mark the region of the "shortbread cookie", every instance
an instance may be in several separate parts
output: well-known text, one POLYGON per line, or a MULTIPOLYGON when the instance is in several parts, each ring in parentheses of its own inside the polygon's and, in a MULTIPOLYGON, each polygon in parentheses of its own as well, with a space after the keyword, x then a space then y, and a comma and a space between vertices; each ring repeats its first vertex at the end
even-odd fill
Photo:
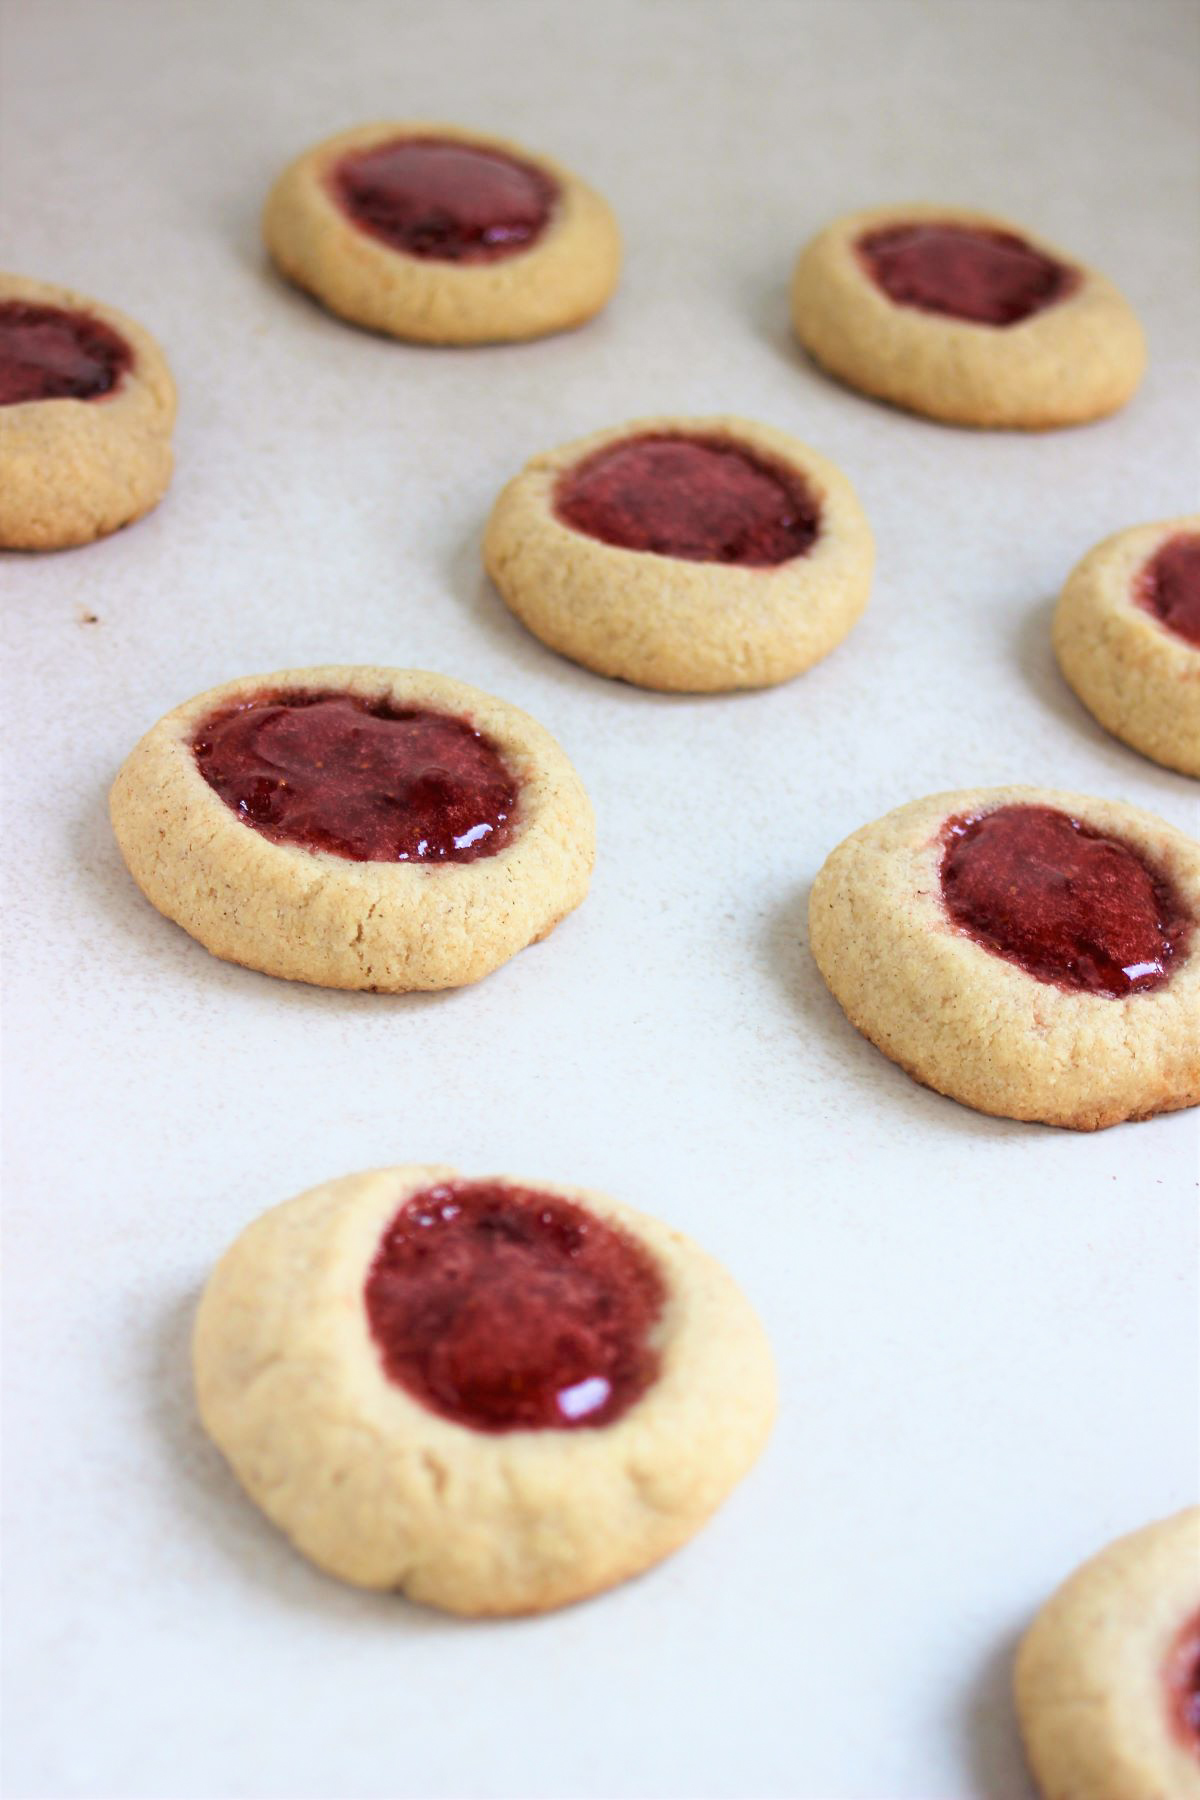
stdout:
POLYGON ((924 205, 873 209, 840 217, 808 244, 799 257, 792 284, 792 318, 800 342, 828 370, 854 388, 937 420, 973 426, 1039 429, 1075 424, 1111 413, 1127 402, 1141 379, 1146 356, 1141 326, 1125 299, 1107 279, 1005 220, 960 208, 924 205))
POLYGON ((865 516, 848 481, 834 465, 786 433, 741 418, 650 418, 603 431, 535 457, 499 496, 489 521, 484 548, 486 568, 512 611, 550 647, 600 673, 661 690, 712 691, 762 686, 790 679, 823 657, 846 635, 866 605, 873 566, 873 541, 865 516))
POLYGON ((148 732, 120 770, 110 798, 114 829, 129 869, 150 901, 218 956, 278 976, 326 986, 396 992, 473 983, 549 932, 586 894, 594 853, 593 813, 579 778, 553 738, 526 714, 465 684, 423 672, 336 665, 231 681, 176 708, 148 732))
POLYGON ((945 793, 914 802, 857 831, 831 854, 814 882, 809 909, 810 943, 818 968, 853 1024, 915 1079, 982 1112, 1090 1130, 1200 1102, 1200 845, 1160 819, 1123 803, 1022 786, 945 793))
POLYGON ((639 1572, 685 1543, 746 1473, 763 1446, 775 1411, 771 1353, 755 1315, 727 1272, 674 1229, 590 1191, 497 1177, 469 1181, 448 1168, 411 1166, 336 1179, 266 1213, 241 1235, 214 1272, 201 1303, 193 1347, 201 1417, 250 1495, 308 1558, 341 1579, 466 1614, 532 1613, 578 1600, 639 1572))
POLYGON ((1115 1541, 1075 1572, 1041 1610, 1020 1646, 1015 1669, 1016 1702, 1029 1762, 1044 1800, 1200 1800, 1200 1508, 1193 1508, 1115 1541))
POLYGON ((1054 647, 1064 675, 1081 700, 1106 729, 1153 760, 1191 776, 1200 776, 1200 514, 1122 530, 1096 547, 1075 567, 1065 586, 1054 620, 1054 647))
POLYGON ((84 544, 110 533, 148 512, 164 494, 172 470, 171 431, 176 409, 175 388, 162 352, 147 331, 118 311, 70 290, 9 274, 0 274, 0 549, 51 550, 84 544))
POLYGON ((265 206, 264 233, 271 255, 284 274, 346 320, 402 338, 436 344, 464 344, 532 338, 577 326, 603 308, 615 288, 621 261, 620 233, 608 204, 594 191, 558 163, 499 138, 439 123, 376 123, 344 132, 303 153, 278 179, 265 206))

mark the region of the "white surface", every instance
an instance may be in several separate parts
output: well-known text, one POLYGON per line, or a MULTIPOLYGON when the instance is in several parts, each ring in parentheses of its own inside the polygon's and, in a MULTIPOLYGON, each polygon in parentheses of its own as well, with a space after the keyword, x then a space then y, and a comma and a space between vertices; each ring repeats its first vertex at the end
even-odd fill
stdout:
POLYGON ((958 4, 956 0, 425 4, 8 0, 2 170, 10 265, 108 298, 160 335, 181 386, 177 480, 158 513, 107 543, 58 557, 2 559, 13 771, 6 842, 22 846, 8 905, 8 1791, 11 1797, 790 1796, 819 1800, 1027 1797, 1006 1689, 1012 1641, 1052 1586, 1104 1541, 1196 1497, 1196 1118, 1184 1115, 1086 1137, 981 1118, 915 1086, 852 1032, 805 950, 805 893, 825 853, 853 828, 915 794, 1015 779, 1128 797, 1195 831, 1197 789, 1105 738, 1058 679, 1047 638, 1051 600, 1077 556, 1112 529, 1196 504, 1195 13, 1185 2, 958 4), (340 1587, 309 1569, 245 1502, 194 1419, 186 1349, 194 1301, 213 1259, 259 1209, 331 1174, 411 1158, 596 1185, 678 1222, 729 1263, 765 1316, 781 1362, 783 1414, 767 1457, 706 1534, 657 1573, 586 1606, 534 1622, 470 1626, 340 1587), (409 1000, 317 992, 218 964, 138 898, 106 826, 105 788, 133 740, 168 706, 227 677, 327 659, 419 665, 458 675, 524 705, 561 737, 596 801, 601 850, 591 899, 551 938, 472 991, 409 1000), (479 532, 496 489, 536 449, 647 411, 721 409, 778 423, 832 455, 854 479, 878 534, 878 586, 863 624, 825 664, 786 689, 731 699, 665 699, 588 676, 521 632, 480 574, 479 532), (417 113, 496 128, 560 155, 610 195, 628 235, 628 269, 615 305, 582 333, 527 347, 456 353, 406 348, 341 326, 270 275, 255 220, 273 172, 305 143, 358 119, 417 113), (1112 274, 1147 322, 1152 363, 1130 410, 1099 427, 1034 438, 950 432, 871 405, 823 380, 790 343, 784 289, 797 244, 836 211, 879 200, 940 197, 1004 210, 1112 274))

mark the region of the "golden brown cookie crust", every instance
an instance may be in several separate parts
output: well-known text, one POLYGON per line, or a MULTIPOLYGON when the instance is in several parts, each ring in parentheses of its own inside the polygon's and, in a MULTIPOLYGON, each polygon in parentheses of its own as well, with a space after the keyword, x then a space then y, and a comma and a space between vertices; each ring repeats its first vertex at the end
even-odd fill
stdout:
MULTIPOLYGON (((345 1581, 368 1588, 401 1590, 414 1600, 468 1615, 537 1612, 583 1598, 649 1567, 691 1537, 753 1464, 768 1435, 775 1409, 773 1364, 762 1326, 728 1273, 675 1229, 590 1191, 553 1184, 551 1190, 632 1236, 652 1256, 665 1280, 668 1298, 656 1332, 661 1374, 643 1396, 613 1424, 593 1429, 481 1433, 437 1415, 387 1378, 369 1332, 362 1290, 383 1232, 402 1204, 430 1186, 456 1179, 453 1169, 408 1165, 334 1180, 265 1213, 242 1234, 218 1265, 201 1302, 194 1338, 196 1388, 203 1422, 253 1499, 309 1559, 345 1581)), ((498 1177, 504 1184, 545 1189, 548 1184, 498 1177)))
POLYGON ((1053 644, 1063 674, 1080 699, 1105 729, 1156 762, 1193 777, 1200 777, 1200 649, 1162 623, 1135 599, 1139 576, 1160 548, 1176 534, 1200 532, 1200 514, 1124 529, 1093 548, 1072 571, 1062 593, 1053 624, 1053 644))
POLYGON ((708 692, 772 685, 792 678, 823 657, 845 636, 866 606, 875 557, 870 527, 850 483, 836 466, 788 433, 732 416, 693 418, 666 416, 638 420, 591 434, 533 458, 499 495, 487 526, 483 557, 489 574, 513 613, 548 646, 604 675, 661 690, 708 692), (800 473, 820 507, 820 532, 807 554, 773 567, 745 567, 694 561, 613 546, 566 525, 554 512, 554 493, 562 472, 605 446, 644 435, 675 434, 727 438, 800 473))
POLYGON ((337 314, 357 324, 407 340, 450 345, 529 339, 579 326, 604 307, 615 288, 621 264, 621 239, 615 217, 604 199, 561 164, 505 139, 440 122, 377 122, 342 132, 307 150, 286 168, 269 193, 262 224, 268 250, 282 273, 337 314), (538 167, 558 184, 559 200, 544 230, 529 249, 493 262, 464 265, 406 255, 361 230, 338 206, 327 185, 333 166, 344 154, 405 137, 435 137, 502 153, 538 167))
POLYGON ((1015 1668, 1016 1703, 1029 1763, 1044 1800, 1200 1800, 1200 1760, 1173 1732, 1162 1678, 1174 1638, 1200 1607, 1200 1508, 1193 1508, 1115 1541, 1075 1572, 1043 1607, 1020 1645, 1015 1668))
POLYGON ((1031 787, 1003 787, 943 793, 910 803, 857 831, 832 852, 814 881, 809 908, 810 945, 819 970, 853 1025, 916 1080, 983 1113, 1087 1130, 1200 1103, 1200 929, 1195 927, 1168 980, 1158 988, 1124 998, 1063 991, 995 955, 955 928, 939 899, 944 822, 1014 804, 1053 807, 1132 844, 1165 872, 1194 920, 1200 920, 1200 845, 1154 815, 1119 802, 1031 787))
POLYGON ((518 709, 463 683, 422 671, 330 666, 248 677, 205 692, 169 713, 144 736, 119 771, 109 800, 113 827, 127 866, 149 901, 217 956, 275 976, 331 987, 389 992, 445 988, 473 983, 552 930, 586 895, 594 856, 594 818, 585 790, 565 754, 546 730, 518 709), (334 854, 277 843, 241 821, 201 776, 190 745, 202 720, 223 707, 266 691, 328 690, 384 697, 468 718, 493 743, 521 783, 517 829, 504 849, 470 862, 429 865, 353 861, 334 854))
POLYGON ((53 550, 85 544, 113 532, 149 512, 166 491, 172 468, 171 432, 176 410, 176 391, 161 348, 144 328, 117 310, 72 290, 11 274, 0 274, 0 298, 84 312, 118 332, 132 348, 133 361, 111 393, 95 399, 54 398, 0 406, 0 549, 53 550))
POLYGON ((1045 429, 1089 421, 1116 411, 1132 397, 1145 367, 1145 344, 1140 324, 1126 300, 1108 280, 1011 221, 976 211, 924 204, 870 209, 838 217, 803 249, 795 269, 790 295, 796 336, 817 361, 846 384, 905 409, 945 422, 970 426, 1045 429), (1016 324, 998 327, 950 318, 894 303, 872 280, 856 252, 857 241, 869 230, 923 220, 1014 233, 1044 254, 1075 269, 1081 278, 1073 293, 1016 324))

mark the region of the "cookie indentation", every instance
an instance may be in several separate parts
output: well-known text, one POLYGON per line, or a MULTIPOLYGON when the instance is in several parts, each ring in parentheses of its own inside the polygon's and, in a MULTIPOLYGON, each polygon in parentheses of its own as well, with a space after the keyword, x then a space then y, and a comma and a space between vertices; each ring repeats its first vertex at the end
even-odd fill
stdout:
POLYGON ((559 519, 577 530, 616 547, 695 561, 771 568, 805 554, 816 539, 820 521, 819 505, 801 475, 731 440, 715 436, 651 434, 608 445, 563 474, 554 500, 559 519))
POLYGON ((952 818, 945 826, 940 878, 943 903, 953 923, 992 953, 1018 965, 1035 978, 1067 990, 1120 997, 1152 990, 1166 982, 1192 923, 1167 877, 1129 844, 1095 831, 1080 821, 1050 807, 1009 805, 975 818, 952 818))
POLYGON ((1068 296, 1078 286, 1078 272, 1038 250, 1015 233, 956 224, 901 223, 876 230, 859 239, 856 250, 873 280, 895 304, 976 323, 1000 327, 1019 323, 1068 296))
POLYGON ((1137 601, 1170 630, 1196 647, 1200 647, 1200 533, 1179 533, 1164 544, 1145 567, 1137 581, 1135 591, 1137 601))
POLYGON ((362 229, 394 249, 416 257, 460 263, 492 262, 530 248, 544 231, 558 197, 558 186, 544 170, 504 153, 451 140, 429 137, 401 139, 348 153, 336 164, 330 181, 342 209, 362 229))
POLYGON ((131 347, 113 328, 90 315, 43 304, 12 300, 0 302, 0 406, 57 399, 95 400, 115 390, 134 360, 131 347))
POLYGON ((387 1228, 367 1279, 364 1296, 370 1328, 389 1378, 443 1417, 484 1432, 605 1426, 623 1415, 654 1381, 660 1362, 650 1335, 665 1302, 664 1282, 650 1256, 633 1239, 574 1203, 549 1194, 491 1182, 461 1182, 429 1188, 406 1203, 387 1228))
POLYGON ((1164 1672, 1170 1718, 1175 1734, 1200 1757, 1200 1610, 1182 1626, 1172 1646, 1164 1672))
POLYGON ((197 730, 191 743, 200 773, 237 816, 273 841, 333 853, 357 862, 466 862, 497 852, 510 840, 515 824, 519 783, 494 746, 466 719, 373 697, 328 693, 265 693, 210 716, 197 730))

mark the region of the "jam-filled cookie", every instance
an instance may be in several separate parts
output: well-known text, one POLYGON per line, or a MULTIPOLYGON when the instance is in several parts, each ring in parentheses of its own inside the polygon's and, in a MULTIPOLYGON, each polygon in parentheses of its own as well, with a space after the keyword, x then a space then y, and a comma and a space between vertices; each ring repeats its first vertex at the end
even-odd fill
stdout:
POLYGON ((110 815, 126 864, 148 899, 216 955, 270 974, 332 987, 397 992, 462 985, 478 980, 550 930, 585 897, 594 856, 594 823, 589 800, 571 764, 550 734, 519 709, 459 682, 424 672, 334 665, 233 681, 177 707, 149 731, 124 763, 112 790, 110 815))
POLYGON ((830 855, 814 882, 809 909, 810 944, 819 969, 852 1023, 913 1078, 984 1113, 1090 1130, 1200 1102, 1200 845, 1150 813, 1118 802, 1022 786, 945 793, 908 804, 854 833, 830 855))
POLYGON ((1125 529, 1096 546, 1073 570, 1063 591, 1054 621, 1054 647, 1065 678, 1104 728, 1153 760, 1191 776, 1200 776, 1200 515, 1125 529))
POLYGON ((875 209, 843 216, 826 228, 801 252, 792 283, 792 318, 798 338, 816 360, 849 385, 898 406, 946 422, 973 426, 1042 429, 1083 422, 1111 413, 1129 401, 1141 378, 1146 354, 1141 326, 1125 299, 1106 278, 1001 218, 951 207, 921 205, 875 209))
POLYGON ((0 274, 0 549, 51 550, 84 544, 113 532, 148 512, 164 494, 172 469, 171 432, 176 410, 175 388, 161 350, 147 331, 119 311, 70 290, 9 274, 0 274))
POLYGON ((470 1615, 534 1612, 581 1599, 645 1569, 689 1539, 758 1457, 774 1416, 774 1376, 770 1350, 754 1313, 728 1273, 676 1230, 593 1192, 499 1177, 469 1180, 444 1167, 407 1166, 337 1179, 267 1212, 244 1232, 218 1265, 202 1299, 193 1346, 200 1415, 249 1494, 315 1564, 346 1581, 470 1615))
POLYGON ((1075 1572, 1043 1607, 1018 1649, 1014 1693, 1029 1763, 1044 1800, 1200 1800, 1200 1508, 1193 1508, 1115 1541, 1075 1572))
POLYGON ((488 571, 510 609, 548 646, 600 673, 659 690, 714 691, 770 685, 790 679, 827 654, 848 632, 867 604, 874 559, 871 531, 849 481, 832 463, 786 433, 741 418, 650 418, 602 431, 533 458, 499 495, 488 525, 483 553, 488 571))
POLYGON ((376 123, 341 133, 306 151, 284 171, 269 194, 263 228, 269 251, 283 273, 334 312, 360 325, 401 338, 439 345, 527 339, 578 326, 604 307, 616 286, 621 260, 620 234, 612 211, 602 197, 558 163, 502 139, 441 123, 376 123))

